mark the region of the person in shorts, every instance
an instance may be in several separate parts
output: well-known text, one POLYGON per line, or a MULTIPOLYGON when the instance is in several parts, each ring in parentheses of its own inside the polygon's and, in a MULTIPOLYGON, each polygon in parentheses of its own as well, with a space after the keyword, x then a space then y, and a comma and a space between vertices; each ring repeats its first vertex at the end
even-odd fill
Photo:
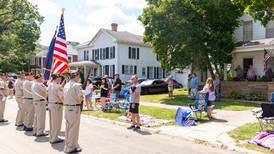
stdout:
POLYGON ((85 92, 85 102, 88 110, 93 110, 92 103, 92 99, 93 87, 92 83, 90 79, 87 79, 86 83, 85 92))
POLYGON ((168 95, 169 97, 173 97, 174 83, 173 78, 172 80, 172 76, 169 76, 166 81, 166 82, 168 85, 168 95))
POLYGON ((141 87, 138 83, 138 77, 135 75, 134 74, 131 78, 131 85, 129 89, 130 97, 131 97, 130 102, 130 107, 129 111, 131 114, 132 125, 129 127, 128 128, 128 129, 132 129, 136 131, 140 130, 140 124, 139 107, 140 97, 141 91, 141 87))

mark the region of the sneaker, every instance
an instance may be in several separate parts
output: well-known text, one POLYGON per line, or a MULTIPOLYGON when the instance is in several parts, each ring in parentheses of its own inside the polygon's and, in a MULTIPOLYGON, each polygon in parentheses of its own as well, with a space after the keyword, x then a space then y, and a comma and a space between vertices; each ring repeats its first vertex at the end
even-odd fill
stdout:
POLYGON ((8 120, 2 119, 1 121, 0 119, 0 123, 4 123, 9 121, 8 120))
POLYGON ((134 129, 136 128, 134 127, 136 126, 132 125, 126 129, 129 129, 127 130, 134 129))
POLYGON ((138 126, 134 128, 134 131, 139 131, 141 129, 140 126, 138 126))

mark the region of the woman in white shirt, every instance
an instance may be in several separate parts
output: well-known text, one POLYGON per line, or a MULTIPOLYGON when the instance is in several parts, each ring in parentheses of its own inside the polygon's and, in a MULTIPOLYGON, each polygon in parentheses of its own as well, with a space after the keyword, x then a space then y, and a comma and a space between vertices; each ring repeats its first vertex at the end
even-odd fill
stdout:
POLYGON ((85 102, 88 110, 93 110, 92 103, 91 99, 92 101, 92 98, 93 86, 90 79, 87 79, 86 83, 85 92, 85 102))
POLYGON ((215 88, 213 83, 213 79, 212 78, 208 78, 206 82, 206 84, 203 89, 203 90, 199 92, 204 93, 208 93, 207 111, 208 117, 211 118, 212 118, 212 114, 214 106, 212 103, 216 100, 215 92, 215 88))

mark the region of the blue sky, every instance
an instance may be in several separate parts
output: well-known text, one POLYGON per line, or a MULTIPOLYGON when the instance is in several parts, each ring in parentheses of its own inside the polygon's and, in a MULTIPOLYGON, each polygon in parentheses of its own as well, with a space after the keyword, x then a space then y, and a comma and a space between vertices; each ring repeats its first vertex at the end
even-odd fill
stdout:
POLYGON ((61 8, 65 8, 65 26, 66 30, 67 40, 72 41, 77 41, 81 43, 90 40, 100 28, 105 28, 110 29, 110 24, 114 22, 119 24, 118 31, 128 31, 137 34, 142 35, 144 30, 143 26, 136 18, 141 14, 142 10, 146 5, 145 0, 28 0, 32 3, 38 6, 40 14, 44 17, 44 22, 41 27, 41 32, 40 43, 44 45, 49 45, 51 39, 54 32, 55 28, 59 23, 61 8))

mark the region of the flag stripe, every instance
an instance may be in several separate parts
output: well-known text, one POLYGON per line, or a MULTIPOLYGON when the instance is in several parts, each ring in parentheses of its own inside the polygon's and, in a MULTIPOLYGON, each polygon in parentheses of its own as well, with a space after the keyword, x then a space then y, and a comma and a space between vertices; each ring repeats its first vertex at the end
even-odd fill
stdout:
MULTIPOLYGON (((62 51, 67 51, 67 47, 64 46, 57 43, 55 44, 55 48, 58 48, 62 50, 62 51)), ((68 52, 66 52, 66 53, 67 53, 68 52)))
POLYGON ((59 53, 65 55, 63 56, 67 56, 67 51, 57 47, 56 47, 53 49, 57 52, 53 53, 55 54, 59 53))

